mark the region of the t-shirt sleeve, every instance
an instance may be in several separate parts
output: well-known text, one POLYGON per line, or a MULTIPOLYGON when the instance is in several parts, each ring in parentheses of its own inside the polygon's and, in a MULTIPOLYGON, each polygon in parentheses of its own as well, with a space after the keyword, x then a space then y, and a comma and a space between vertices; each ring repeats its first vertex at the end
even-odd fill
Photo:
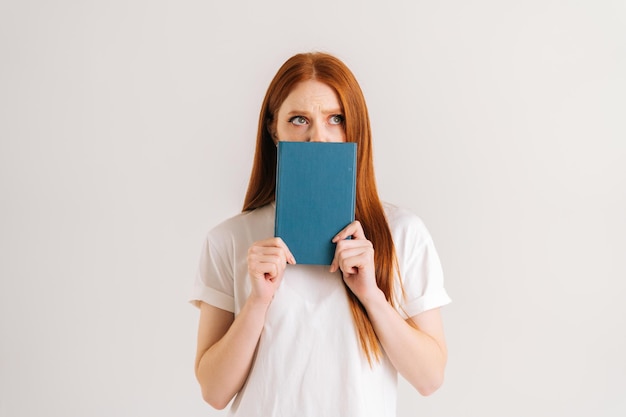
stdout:
POLYGON ((218 239, 210 232, 204 242, 200 257, 198 269, 190 297, 190 302, 196 306, 199 307, 201 301, 227 311, 234 312, 234 277, 232 255, 228 250, 228 244, 225 245, 224 239, 218 239))
POLYGON ((403 225, 399 240, 396 244, 403 288, 396 292, 398 299, 399 312, 405 318, 412 317, 425 311, 446 305, 452 301, 444 288, 444 278, 442 266, 432 238, 422 221, 416 216, 406 216, 403 220, 403 225))

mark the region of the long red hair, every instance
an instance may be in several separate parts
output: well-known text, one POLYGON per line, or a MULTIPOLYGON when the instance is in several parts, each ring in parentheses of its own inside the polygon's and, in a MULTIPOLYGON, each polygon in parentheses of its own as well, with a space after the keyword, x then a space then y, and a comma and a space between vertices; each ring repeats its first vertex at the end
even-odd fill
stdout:
MULTIPOLYGON (((263 102, 259 118, 256 148, 250 180, 242 211, 252 210, 272 202, 275 197, 276 175, 276 148, 270 129, 278 110, 289 94, 298 83, 309 80, 317 80, 333 88, 338 97, 344 113, 346 142, 357 142, 356 218, 361 223, 366 237, 371 241, 375 249, 375 264, 377 284, 384 293, 388 301, 393 304, 393 291, 394 273, 397 269, 394 244, 377 190, 374 172, 371 131, 368 112, 364 97, 356 78, 343 62, 331 55, 324 53, 306 53, 293 56, 283 64, 270 84, 263 102)), ((378 360, 382 354, 376 334, 364 308, 356 296, 348 289, 347 291, 353 317, 362 348, 369 362, 374 358, 378 360)))

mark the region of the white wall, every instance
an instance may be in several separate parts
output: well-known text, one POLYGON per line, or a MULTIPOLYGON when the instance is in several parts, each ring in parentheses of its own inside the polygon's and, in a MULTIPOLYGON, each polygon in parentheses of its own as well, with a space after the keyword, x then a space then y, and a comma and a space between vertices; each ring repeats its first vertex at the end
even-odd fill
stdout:
POLYGON ((213 224, 239 211, 247 182, 260 103, 271 77, 285 59, 298 51, 323 50, 337 54, 353 69, 365 92, 373 121, 379 186, 385 199, 414 209, 425 221, 435 238, 445 269, 448 289, 455 302, 444 310, 450 353, 446 384, 432 397, 422 398, 402 383, 398 416, 622 416, 626 411, 626 309, 624 305, 626 269, 626 4, 622 1, 321 1, 303 4, 288 1, 234 2, 120 0, 116 1, 29 1, 0 2, 0 416, 220 416, 202 402, 192 372, 197 311, 186 303, 204 234, 213 224))

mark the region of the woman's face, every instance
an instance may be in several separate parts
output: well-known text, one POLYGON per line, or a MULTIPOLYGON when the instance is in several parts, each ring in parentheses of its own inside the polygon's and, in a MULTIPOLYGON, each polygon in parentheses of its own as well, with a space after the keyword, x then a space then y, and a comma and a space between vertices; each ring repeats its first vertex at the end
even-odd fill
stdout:
POLYGON ((327 142, 345 142, 345 132, 343 111, 337 96, 332 88, 321 82, 314 80, 298 83, 282 104, 275 117, 271 130, 274 141, 327 142))

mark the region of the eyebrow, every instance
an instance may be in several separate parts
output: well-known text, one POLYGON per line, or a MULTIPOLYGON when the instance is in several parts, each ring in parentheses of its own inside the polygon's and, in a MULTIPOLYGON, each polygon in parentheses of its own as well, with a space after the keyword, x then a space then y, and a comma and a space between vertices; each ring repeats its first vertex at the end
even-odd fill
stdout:
MULTIPOLYGON (((326 115, 343 114, 343 110, 339 108, 330 110, 326 111, 323 111, 322 114, 326 115)), ((287 116, 304 115, 308 115, 309 113, 308 111, 294 110, 287 113, 287 116)))

